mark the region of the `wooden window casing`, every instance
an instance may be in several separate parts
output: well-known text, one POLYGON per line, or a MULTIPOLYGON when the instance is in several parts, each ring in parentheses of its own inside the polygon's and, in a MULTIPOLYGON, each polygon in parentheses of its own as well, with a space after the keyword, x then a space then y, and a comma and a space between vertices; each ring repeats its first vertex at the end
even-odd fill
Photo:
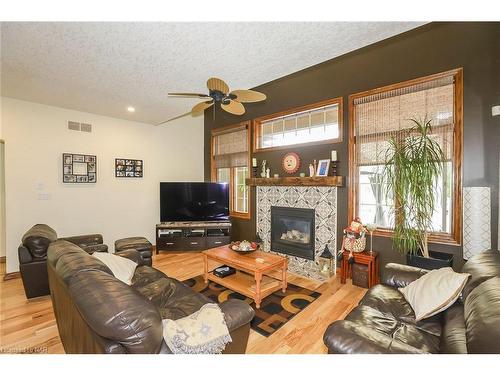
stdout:
POLYGON ((328 144, 341 143, 343 139, 343 102, 342 97, 332 99, 323 101, 304 106, 299 107, 276 113, 260 117, 253 120, 253 151, 256 152, 280 150, 291 148, 322 144, 328 144), (269 147, 261 147, 259 140, 262 138, 262 124, 271 120, 277 121, 281 118, 289 118, 302 113, 322 109, 320 108, 336 105, 338 109, 337 119, 338 127, 338 137, 323 140, 290 144, 286 145, 269 147))
MULTIPOLYGON (((422 84, 447 77, 453 77, 454 92, 453 107, 453 150, 452 154, 453 190, 452 206, 451 229, 451 233, 437 232, 430 233, 429 241, 433 243, 439 243, 459 246, 462 242, 462 169, 463 147, 463 70, 460 68, 391 85, 355 94, 349 96, 349 179, 348 202, 348 222, 351 222, 357 215, 359 207, 358 197, 359 197, 358 167, 356 161, 355 101, 361 98, 383 93, 399 89, 422 84)), ((392 229, 379 228, 373 234, 386 237, 392 237, 393 233, 392 229)))
MULTIPOLYGON (((251 129, 250 122, 246 121, 241 123, 224 127, 213 129, 211 133, 211 182, 218 182, 217 168, 215 160, 215 150, 216 146, 215 137, 237 131, 246 129, 246 143, 247 147, 246 152, 246 166, 248 173, 248 178, 250 173, 251 167, 250 153, 251 147, 251 129)), ((230 195, 230 216, 235 218, 246 219, 251 219, 251 204, 250 189, 247 185, 246 195, 248 212, 239 212, 235 210, 236 205, 235 182, 236 174, 235 170, 240 167, 226 167, 230 169, 229 177, 230 195)))

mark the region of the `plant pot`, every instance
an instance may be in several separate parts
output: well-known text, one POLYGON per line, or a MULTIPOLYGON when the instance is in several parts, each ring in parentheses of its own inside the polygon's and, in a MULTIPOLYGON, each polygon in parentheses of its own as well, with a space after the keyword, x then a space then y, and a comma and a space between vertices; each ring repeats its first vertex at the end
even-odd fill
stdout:
POLYGON ((429 251, 430 258, 428 258, 418 255, 407 254, 407 265, 430 270, 442 268, 447 267, 452 267, 453 263, 453 254, 443 253, 439 252, 429 251))

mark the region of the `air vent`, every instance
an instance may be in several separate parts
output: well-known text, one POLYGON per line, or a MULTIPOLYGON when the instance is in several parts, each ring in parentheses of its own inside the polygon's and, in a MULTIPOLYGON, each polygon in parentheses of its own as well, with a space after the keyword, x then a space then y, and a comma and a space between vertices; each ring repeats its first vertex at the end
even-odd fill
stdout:
POLYGON ((80 131, 80 123, 72 121, 68 121, 68 128, 69 130, 80 131))
POLYGON ((81 125, 81 131, 86 132, 92 132, 92 125, 90 124, 84 123, 79 124, 81 125))
POLYGON ((73 121, 68 121, 68 129, 70 130, 86 132, 92 132, 92 125, 87 123, 81 123, 73 121))

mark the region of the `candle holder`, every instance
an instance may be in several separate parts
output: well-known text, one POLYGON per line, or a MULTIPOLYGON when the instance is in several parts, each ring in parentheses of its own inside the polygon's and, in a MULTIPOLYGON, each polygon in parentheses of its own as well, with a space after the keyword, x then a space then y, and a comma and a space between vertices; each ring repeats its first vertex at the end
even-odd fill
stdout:
POLYGON ((377 229, 377 225, 375 223, 371 223, 366 225, 366 229, 369 231, 370 235, 370 254, 374 253, 373 252, 373 232, 377 229))
POLYGON ((333 176, 337 176, 338 161, 331 161, 332 175, 333 176))

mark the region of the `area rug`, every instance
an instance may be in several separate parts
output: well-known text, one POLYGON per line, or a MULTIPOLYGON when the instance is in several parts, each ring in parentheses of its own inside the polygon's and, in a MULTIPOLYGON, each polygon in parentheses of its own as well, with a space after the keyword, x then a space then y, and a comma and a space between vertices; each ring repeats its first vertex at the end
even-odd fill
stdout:
POLYGON ((317 292, 288 283, 287 289, 285 293, 280 290, 263 299, 261 303, 260 309, 257 309, 253 300, 216 283, 211 281, 207 284, 204 283, 203 275, 189 279, 183 282, 194 290, 204 295, 216 303, 221 303, 228 299, 239 299, 248 303, 255 311, 255 316, 251 323, 251 328, 264 336, 268 337, 276 331, 318 298, 321 294, 317 292))

